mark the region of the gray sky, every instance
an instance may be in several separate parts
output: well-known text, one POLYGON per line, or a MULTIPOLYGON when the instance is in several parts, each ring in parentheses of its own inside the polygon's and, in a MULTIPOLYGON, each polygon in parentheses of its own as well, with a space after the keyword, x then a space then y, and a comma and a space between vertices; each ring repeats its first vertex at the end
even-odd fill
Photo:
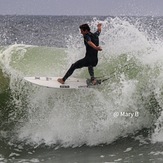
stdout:
POLYGON ((115 16, 130 15, 141 16, 139 15, 146 16, 150 15, 153 16, 163 16, 163 0, 0 0, 0 15, 11 15, 15 14, 20 15, 107 15, 105 16, 111 15, 115 16))

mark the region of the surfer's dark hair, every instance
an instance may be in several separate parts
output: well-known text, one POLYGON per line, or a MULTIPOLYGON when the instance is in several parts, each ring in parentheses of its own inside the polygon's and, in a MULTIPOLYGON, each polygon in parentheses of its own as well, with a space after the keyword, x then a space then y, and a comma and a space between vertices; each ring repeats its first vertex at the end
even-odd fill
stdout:
POLYGON ((85 30, 90 31, 90 28, 88 24, 83 24, 78 27, 84 31, 87 31, 85 30))

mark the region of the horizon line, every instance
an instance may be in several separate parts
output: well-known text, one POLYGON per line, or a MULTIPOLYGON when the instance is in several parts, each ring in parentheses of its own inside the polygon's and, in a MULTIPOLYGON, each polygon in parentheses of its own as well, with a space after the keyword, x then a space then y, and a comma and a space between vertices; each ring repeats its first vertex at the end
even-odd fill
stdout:
POLYGON ((160 15, 91 15, 93 14, 89 15, 77 15, 79 14, 75 15, 71 15, 67 14, 59 15, 61 14, 57 15, 58 14, 54 15, 48 14, 50 15, 46 14, 42 15, 43 14, 0 14, 0 16, 66 16, 71 17, 72 16, 76 16, 87 17, 85 16, 94 17, 92 16, 99 17, 163 17, 163 15, 158 16, 160 15))

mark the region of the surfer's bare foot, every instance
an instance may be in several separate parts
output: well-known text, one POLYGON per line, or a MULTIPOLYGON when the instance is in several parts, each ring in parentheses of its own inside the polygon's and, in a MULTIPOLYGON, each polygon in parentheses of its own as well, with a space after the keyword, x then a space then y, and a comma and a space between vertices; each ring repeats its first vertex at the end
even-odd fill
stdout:
POLYGON ((58 78, 57 81, 62 84, 64 84, 64 82, 62 78, 58 78))
POLYGON ((92 81, 92 85, 98 85, 102 83, 102 80, 93 79, 95 80, 92 81))
POLYGON ((96 85, 97 84, 97 80, 95 78, 92 82, 93 85, 96 85))

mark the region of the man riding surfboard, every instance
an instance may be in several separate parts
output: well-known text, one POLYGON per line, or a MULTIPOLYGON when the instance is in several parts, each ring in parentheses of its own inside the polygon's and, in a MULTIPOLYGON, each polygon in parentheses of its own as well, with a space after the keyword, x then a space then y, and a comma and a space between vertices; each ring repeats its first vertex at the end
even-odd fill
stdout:
POLYGON ((99 38, 98 38, 101 32, 101 29, 102 25, 100 22, 97 26, 97 31, 94 33, 93 34, 90 30, 90 28, 88 24, 79 25, 81 26, 79 27, 84 39, 84 43, 86 47, 86 53, 84 58, 79 60, 71 65, 71 66, 63 78, 59 78, 57 81, 62 84, 64 84, 66 80, 69 76, 71 76, 75 69, 83 68, 84 67, 88 67, 88 71, 90 75, 92 84, 96 84, 96 80, 94 76, 94 68, 97 65, 98 61, 98 51, 102 51, 102 49, 99 45, 99 38))

